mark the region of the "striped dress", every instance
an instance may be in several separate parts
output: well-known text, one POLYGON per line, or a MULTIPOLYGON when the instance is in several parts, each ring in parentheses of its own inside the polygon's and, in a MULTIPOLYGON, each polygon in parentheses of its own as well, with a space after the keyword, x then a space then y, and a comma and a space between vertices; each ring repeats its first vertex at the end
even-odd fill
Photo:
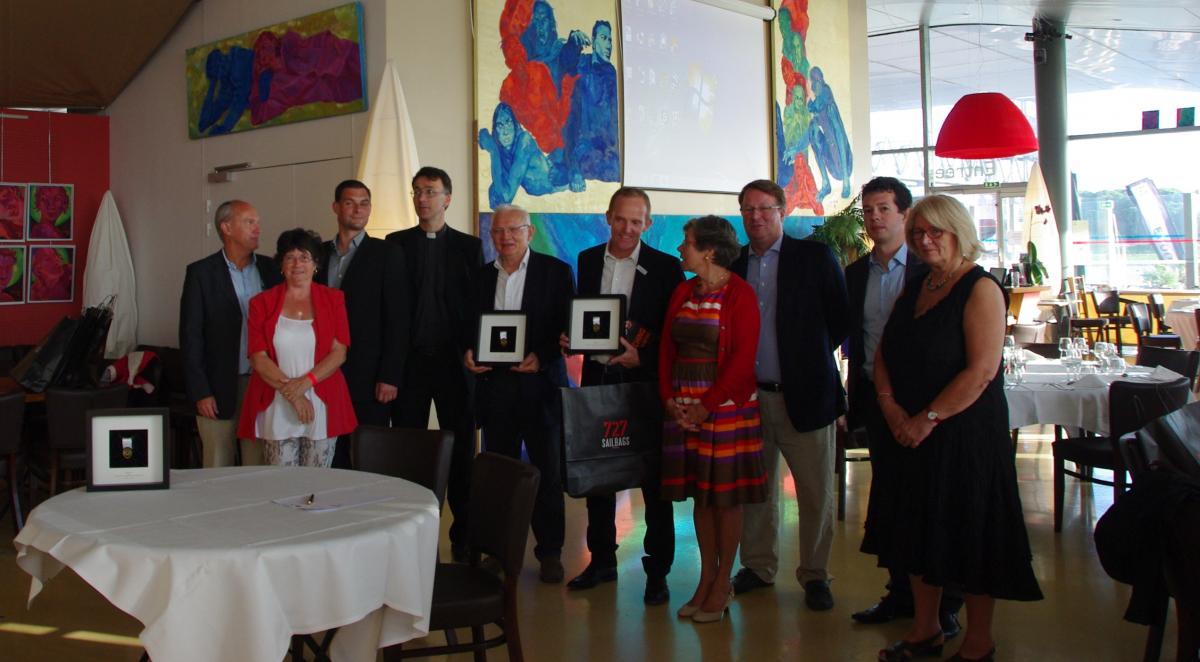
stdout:
MULTIPOLYGON (((662 481, 664 499, 681 500, 692 497, 697 505, 724 507, 765 501, 765 473, 762 461, 761 425, 757 399, 752 395, 750 400, 740 406, 732 401, 725 402, 702 423, 698 431, 686 431, 672 420, 664 422, 662 481)), ((728 287, 703 295, 694 292, 681 308, 669 331, 677 349, 676 361, 672 369, 672 387, 676 401, 686 405, 697 401, 713 384, 716 376, 721 307, 728 287)))

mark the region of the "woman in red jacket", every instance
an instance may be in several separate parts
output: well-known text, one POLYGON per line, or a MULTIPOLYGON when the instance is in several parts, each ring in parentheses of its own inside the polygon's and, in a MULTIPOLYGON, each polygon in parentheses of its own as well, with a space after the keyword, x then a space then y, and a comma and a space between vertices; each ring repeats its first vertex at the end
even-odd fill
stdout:
POLYGON ((731 224, 718 216, 707 216, 689 221, 685 226, 685 241, 679 247, 683 268, 697 275, 677 287, 669 304, 660 343, 659 386, 665 409, 662 477, 664 498, 679 500, 694 498, 694 519, 702 563, 699 584, 692 598, 677 613, 699 623, 720 621, 734 596, 730 578, 742 530, 742 504, 761 502, 765 499, 766 476, 762 461, 760 418, 756 396, 755 363, 760 323, 757 300, 752 287, 728 269, 741 251, 731 224))
POLYGON ((320 237, 310 231, 297 228, 280 234, 275 261, 282 267, 284 282, 250 299, 248 323, 248 352, 253 370, 239 422, 238 438, 262 440, 265 462, 275 465, 330 466, 338 436, 351 433, 357 424, 345 379, 339 369, 345 358, 350 341, 343 292, 311 282, 321 253, 320 237))

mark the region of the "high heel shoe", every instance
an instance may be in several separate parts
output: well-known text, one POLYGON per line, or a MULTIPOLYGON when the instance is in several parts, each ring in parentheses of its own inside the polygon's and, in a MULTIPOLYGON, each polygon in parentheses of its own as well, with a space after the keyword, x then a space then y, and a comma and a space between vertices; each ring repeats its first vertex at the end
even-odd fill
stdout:
POLYGON ((691 616, 693 622, 698 623, 705 623, 718 622, 722 620, 725 614, 729 609, 734 597, 734 591, 732 587, 731 588, 726 601, 720 609, 714 612, 706 612, 698 609, 691 616))
POLYGON ((936 634, 924 640, 913 642, 899 640, 879 652, 878 659, 884 662, 902 662, 918 657, 936 657, 941 655, 944 643, 944 634, 939 630, 936 634))
POLYGON ((691 617, 700 610, 699 605, 694 605, 690 603, 686 603, 677 610, 677 616, 680 618, 689 618, 691 617))

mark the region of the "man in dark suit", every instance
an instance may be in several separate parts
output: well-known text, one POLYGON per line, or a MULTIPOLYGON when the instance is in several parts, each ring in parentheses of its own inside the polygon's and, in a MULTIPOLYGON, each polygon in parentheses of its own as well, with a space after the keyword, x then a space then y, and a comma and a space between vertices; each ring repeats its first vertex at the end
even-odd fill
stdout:
POLYGON ((826 244, 784 236, 782 224, 786 195, 776 183, 758 179, 745 185, 738 198, 749 243, 732 268, 756 290, 762 321, 756 359, 757 395, 762 419, 763 459, 767 475, 768 501, 745 506, 740 558, 744 566, 733 579, 734 592, 741 593, 773 584, 778 567, 778 521, 779 481, 776 470, 782 454, 794 478, 799 517, 799 563, 795 576, 804 587, 806 605, 812 610, 829 610, 833 605, 828 568, 835 514, 834 467, 836 420, 845 410, 845 397, 833 352, 845 339, 848 326, 847 295, 843 272, 826 244))
MULTIPOLYGON (((912 202, 912 194, 903 183, 892 177, 876 177, 862 187, 862 203, 866 231, 873 241, 873 250, 845 268, 850 301, 849 364, 847 383, 849 402, 846 427, 850 432, 865 425, 872 468, 872 487, 888 480, 901 447, 889 438, 876 398, 873 376, 876 349, 894 304, 908 284, 924 278, 929 271, 917 255, 908 251, 905 240, 905 215, 912 202)), ((856 621, 870 624, 885 623, 896 618, 912 617, 913 599, 908 574, 905 568, 889 568, 888 592, 877 604, 851 615, 856 621)), ((949 587, 943 592, 941 622, 944 635, 948 640, 961 630, 956 615, 962 603, 961 591, 949 587)))
MULTIPOLYGON (((247 349, 246 320, 249 300, 256 294, 281 282, 283 274, 271 258, 255 254, 259 244, 260 220, 257 210, 247 202, 232 199, 218 206, 213 221, 223 245, 222 250, 188 265, 180 302, 179 340, 184 363, 186 390, 197 411, 197 426, 203 447, 203 466, 208 467, 231 466, 235 461, 236 426, 250 371, 247 349)), ((242 465, 261 464, 261 445, 245 439, 241 444, 242 465)))
MULTIPOLYGON (((658 345, 663 319, 672 292, 683 279, 683 273, 678 259, 642 243, 641 236, 652 225, 649 197, 643 190, 625 186, 612 194, 606 216, 611 235, 609 242, 582 251, 578 258, 578 290, 581 296, 624 294, 627 301, 627 318, 634 328, 644 330, 648 341, 636 346, 623 337, 619 340, 625 351, 617 355, 594 355, 584 361, 581 386, 634 382, 656 382, 658 345)), ((646 555, 641 559, 647 576, 644 598, 646 604, 662 604, 670 600, 666 578, 674 558, 673 503, 660 498, 659 481, 656 476, 642 487, 646 528, 643 540, 646 555)), ((583 590, 617 578, 615 495, 587 496, 588 524, 586 541, 592 558, 583 572, 568 583, 568 589, 583 590)), ((568 343, 565 334, 561 339, 564 349, 568 343)))
POLYGON ((496 311, 518 311, 527 315, 525 358, 517 365, 488 367, 475 364, 473 348, 466 351, 463 363, 476 375, 478 412, 486 449, 519 459, 523 441, 530 460, 541 472, 531 525, 536 542, 534 552, 540 563, 540 580, 549 583, 562 582, 564 570, 560 558, 565 526, 561 470, 561 413, 559 388, 567 385, 565 367, 559 344, 560 335, 567 330, 570 302, 574 292, 571 268, 561 260, 532 251, 528 245, 535 231, 527 212, 517 206, 501 205, 494 209, 490 233, 498 258, 480 269, 477 276, 476 311, 480 314, 496 311))
MULTIPOLYGON (((338 231, 336 237, 323 245, 324 254, 316 274, 318 283, 343 290, 352 343, 341 370, 347 382, 353 407, 360 424, 388 426, 390 404, 396 399, 402 380, 409 333, 408 290, 403 252, 396 246, 381 239, 370 237, 365 231, 371 212, 371 193, 367 186, 358 180, 346 180, 337 185, 332 209, 337 219, 338 231)), ((332 466, 336 468, 351 468, 350 443, 349 434, 338 441, 332 466)))
POLYGON ((413 203, 419 222, 419 226, 389 234, 386 239, 402 248, 408 272, 406 285, 411 303, 411 344, 399 398, 394 403, 392 417, 395 425, 412 428, 427 428, 431 404, 435 404, 440 427, 453 431, 454 436, 447 499, 453 518, 449 531, 453 560, 467 562, 467 530, 471 466, 476 449, 471 397, 474 378, 463 366, 462 357, 466 347, 457 341, 465 329, 473 334, 476 321, 474 305, 474 278, 483 263, 481 239, 453 229, 446 224, 445 213, 451 201, 452 183, 449 175, 441 169, 426 166, 420 169, 411 181, 413 203))

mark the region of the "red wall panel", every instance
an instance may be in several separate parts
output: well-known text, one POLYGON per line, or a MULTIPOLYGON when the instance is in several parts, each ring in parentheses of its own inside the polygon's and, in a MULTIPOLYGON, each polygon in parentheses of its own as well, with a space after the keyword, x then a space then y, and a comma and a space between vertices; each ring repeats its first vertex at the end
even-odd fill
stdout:
POLYGON ((64 315, 79 315, 82 299, 82 280, 92 228, 101 199, 109 187, 109 117, 0 109, 4 113, 24 116, 28 119, 0 119, 0 181, 18 183, 62 183, 74 185, 74 227, 72 240, 52 243, 75 246, 75 294, 72 303, 52 303, 0 306, 0 346, 37 343, 64 315))

